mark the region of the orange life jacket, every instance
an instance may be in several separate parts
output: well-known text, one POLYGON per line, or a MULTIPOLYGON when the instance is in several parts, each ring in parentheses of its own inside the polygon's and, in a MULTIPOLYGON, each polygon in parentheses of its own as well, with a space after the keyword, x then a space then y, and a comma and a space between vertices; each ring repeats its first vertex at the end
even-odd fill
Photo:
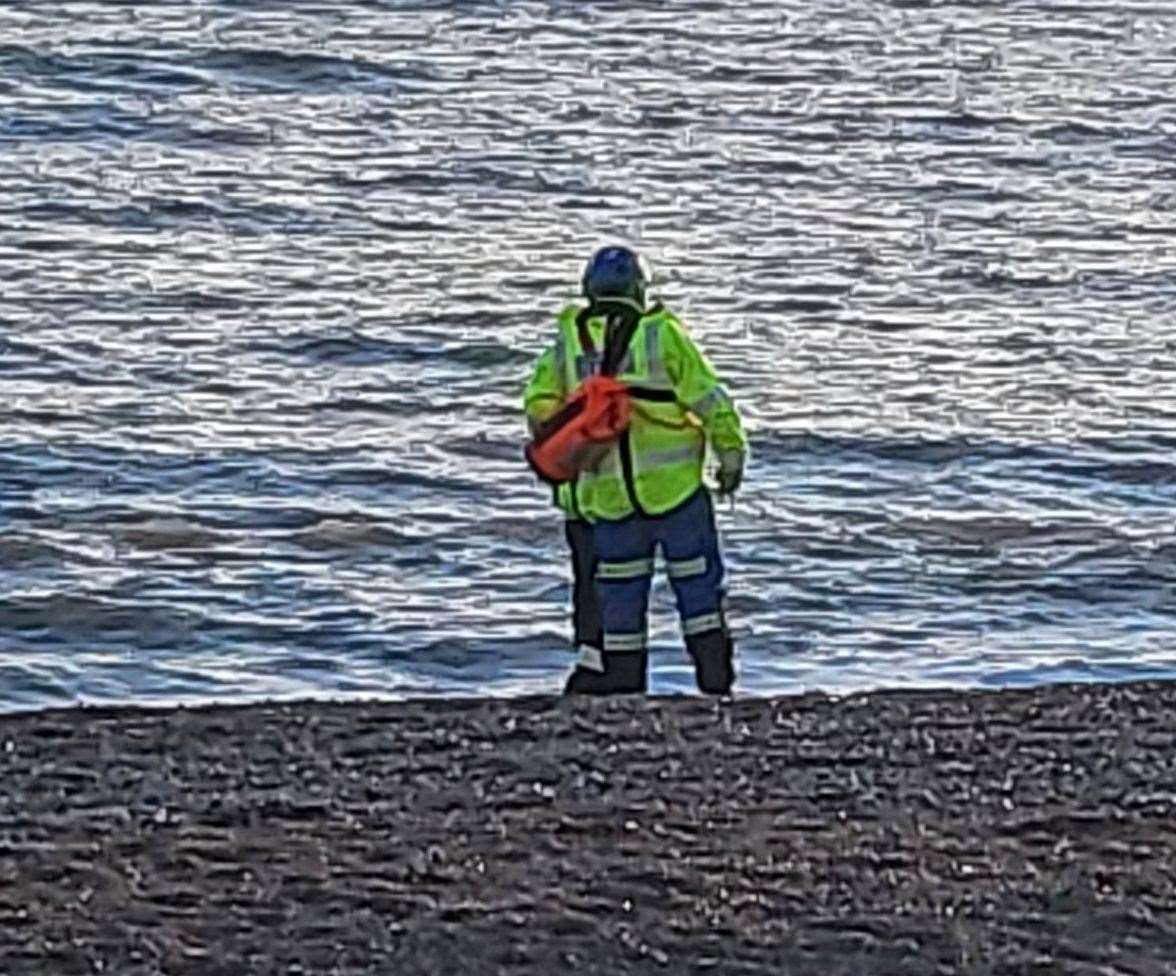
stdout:
POLYGON ((595 464, 630 425, 632 404, 627 385, 611 376, 595 375, 584 380, 562 408, 545 423, 525 450, 526 459, 538 476, 549 483, 556 484, 572 480, 584 469, 595 464))

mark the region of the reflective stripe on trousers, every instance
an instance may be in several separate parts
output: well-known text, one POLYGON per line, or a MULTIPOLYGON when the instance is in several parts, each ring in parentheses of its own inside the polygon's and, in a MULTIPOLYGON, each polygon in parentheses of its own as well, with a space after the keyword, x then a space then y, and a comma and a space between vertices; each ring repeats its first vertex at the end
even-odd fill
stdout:
POLYGON ((724 622, 720 612, 699 615, 682 620, 682 628, 684 636, 691 636, 705 633, 722 628, 724 622))
POLYGON ((620 562, 601 559, 597 566, 596 575, 597 580, 626 580, 652 576, 654 565, 653 557, 649 557, 620 562))
POLYGON ((667 562, 667 573, 671 579, 691 577, 705 572, 707 567, 707 561, 705 556, 700 556, 694 559, 667 562))
POLYGON ((627 652, 642 651, 646 649, 647 638, 644 631, 636 632, 611 632, 606 629, 603 639, 605 653, 614 652, 627 652))
POLYGON ((580 647, 580 653, 577 662, 578 666, 590 670, 600 673, 605 671, 602 653, 600 649, 583 643, 580 647))

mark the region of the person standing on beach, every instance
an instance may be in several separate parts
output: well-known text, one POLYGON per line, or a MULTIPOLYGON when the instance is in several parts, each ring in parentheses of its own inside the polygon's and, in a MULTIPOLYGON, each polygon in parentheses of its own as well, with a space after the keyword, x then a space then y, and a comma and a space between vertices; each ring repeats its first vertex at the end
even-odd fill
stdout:
MULTIPOLYGON (((601 374, 614 375, 625 387, 631 406, 623 432, 573 478, 556 485, 557 498, 567 511, 591 525, 591 553, 580 566, 592 566, 599 611, 600 631, 577 636, 581 655, 565 686, 566 694, 644 693, 648 679, 647 616, 655 553, 661 547, 699 689, 707 694, 728 694, 734 681, 733 644, 724 613, 724 570, 710 492, 702 480, 708 446, 716 465, 714 474, 720 494, 732 494, 741 485, 748 446, 737 409, 678 318, 661 304, 647 305, 648 272, 642 260, 628 247, 612 246, 596 251, 584 270, 581 286, 587 305, 571 304, 558 316, 556 341, 541 355, 523 398, 534 432, 558 414, 585 380, 601 374)), ((596 606, 580 581, 587 606, 596 606)))

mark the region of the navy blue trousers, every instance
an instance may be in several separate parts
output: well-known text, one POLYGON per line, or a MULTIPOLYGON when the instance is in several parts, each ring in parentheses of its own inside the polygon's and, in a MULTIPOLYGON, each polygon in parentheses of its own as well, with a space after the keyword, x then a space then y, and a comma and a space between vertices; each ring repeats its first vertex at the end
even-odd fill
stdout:
POLYGON ((568 691, 645 691, 647 681, 648 605, 656 552, 660 547, 675 596, 685 642, 695 662, 699 685, 705 691, 725 693, 733 680, 731 644, 724 617, 724 569, 711 499, 703 487, 680 506, 660 516, 634 514, 622 520, 596 522, 591 529, 602 634, 598 652, 582 646, 579 666, 569 682, 568 691))

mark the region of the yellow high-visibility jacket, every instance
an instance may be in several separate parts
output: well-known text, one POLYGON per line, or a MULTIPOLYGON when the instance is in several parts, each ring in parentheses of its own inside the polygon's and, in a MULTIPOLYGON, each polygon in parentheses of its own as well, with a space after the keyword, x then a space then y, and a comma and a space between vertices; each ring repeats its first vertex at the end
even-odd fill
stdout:
MULTIPOLYGON (((569 518, 613 521, 637 512, 655 516, 666 512, 688 499, 701 485, 707 442, 715 452, 748 450, 739 414, 711 366, 674 315, 659 304, 642 315, 615 376, 635 390, 632 420, 625 434, 593 469, 556 488, 556 502, 569 518)), ((606 325, 603 316, 590 316, 586 323, 593 349, 583 348, 577 321, 584 306, 570 305, 559 315, 557 337, 539 358, 524 392, 524 409, 532 428, 555 413, 582 381, 599 369, 606 325)))

